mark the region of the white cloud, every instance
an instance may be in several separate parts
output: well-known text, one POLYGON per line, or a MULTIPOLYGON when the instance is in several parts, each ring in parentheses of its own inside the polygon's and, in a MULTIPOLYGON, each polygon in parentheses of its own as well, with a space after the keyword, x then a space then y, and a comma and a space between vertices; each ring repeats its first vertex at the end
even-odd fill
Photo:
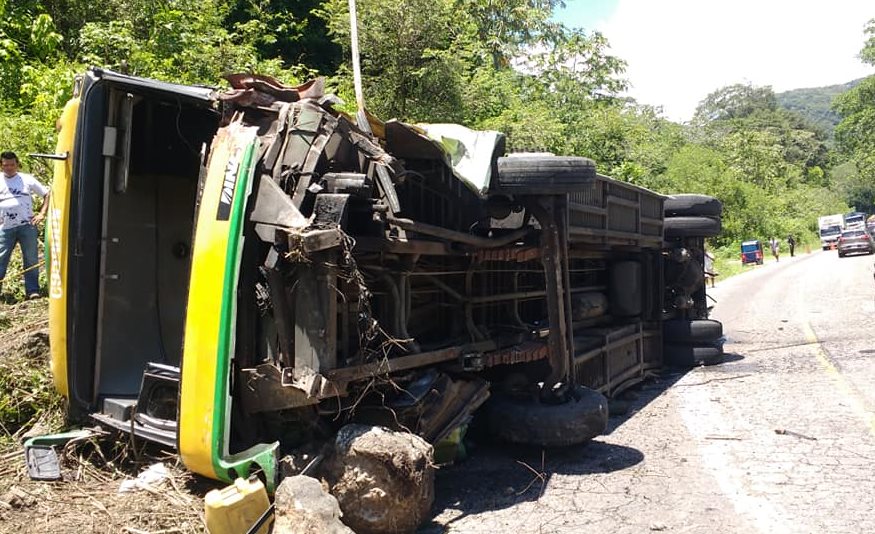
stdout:
POLYGON ((700 100, 718 88, 735 83, 750 83, 757 86, 771 85, 776 92, 799 88, 838 84, 875 73, 875 69, 860 62, 857 56, 864 43, 863 28, 867 21, 875 17, 875 5, 859 0, 736 0, 725 2, 710 0, 620 0, 612 16, 596 28, 606 35, 611 45, 611 52, 629 62, 626 75, 632 86, 629 93, 642 103, 663 106, 666 116, 674 120, 688 120, 700 100))

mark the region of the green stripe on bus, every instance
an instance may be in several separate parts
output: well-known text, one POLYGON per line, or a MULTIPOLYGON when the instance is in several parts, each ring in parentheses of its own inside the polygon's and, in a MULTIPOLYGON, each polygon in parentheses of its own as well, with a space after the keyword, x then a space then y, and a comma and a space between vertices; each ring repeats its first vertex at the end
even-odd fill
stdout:
MULTIPOLYGON (((227 397, 227 390, 229 379, 230 361, 232 336, 236 295, 236 282, 239 270, 239 246, 241 235, 242 221, 251 166, 256 143, 253 141, 247 146, 238 172, 229 227, 229 233, 223 285, 223 295, 220 316, 219 338, 216 382, 215 387, 213 431, 213 447, 223 446, 225 436, 227 397)), ((225 471, 221 464, 224 450, 217 450, 211 458, 216 474, 224 478, 225 471)))

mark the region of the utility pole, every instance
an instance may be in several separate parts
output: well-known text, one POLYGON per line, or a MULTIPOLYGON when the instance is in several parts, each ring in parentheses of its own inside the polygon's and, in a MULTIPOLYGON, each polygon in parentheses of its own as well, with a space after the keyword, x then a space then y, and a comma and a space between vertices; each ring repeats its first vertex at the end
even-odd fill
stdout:
POLYGON ((372 133, 369 122, 366 115, 362 85, 362 80, 357 25, 358 27, 356 4, 356 0, 348 0, 350 19, 350 25, 351 47, 355 94, 357 105, 357 126, 368 133, 372 133))

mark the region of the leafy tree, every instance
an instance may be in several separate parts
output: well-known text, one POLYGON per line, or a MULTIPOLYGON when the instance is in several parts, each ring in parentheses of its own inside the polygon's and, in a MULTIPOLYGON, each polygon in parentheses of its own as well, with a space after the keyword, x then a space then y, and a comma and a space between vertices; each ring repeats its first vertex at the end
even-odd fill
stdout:
MULTIPOLYGON (((451 3, 446 0, 369 0, 357 2, 359 44, 364 91, 368 107, 378 115, 388 118, 393 117, 416 121, 451 121, 460 119, 461 97, 461 78, 454 57, 448 53, 456 27, 451 3)), ((326 0, 320 13, 327 22, 329 33, 335 41, 344 48, 346 58, 350 57, 350 31, 347 0, 326 0)), ((344 76, 346 83, 351 83, 351 76, 344 76)))
MULTIPOLYGON (((360 45, 366 101, 378 115, 423 121, 467 120, 471 126, 508 127, 521 136, 521 128, 510 126, 523 116, 542 124, 567 123, 568 107, 578 107, 599 98, 611 98, 625 86, 616 76, 623 70, 623 62, 607 54, 607 42, 603 36, 565 28, 551 20, 552 9, 560 2, 537 0, 477 0, 473 1, 447 0, 428 2, 421 0, 366 0, 358 3, 360 45)), ((350 36, 346 0, 328 0, 320 13, 328 22, 329 33, 347 50, 350 36)), ((522 145, 538 145, 554 151, 563 151, 552 128, 547 128, 540 140, 536 128, 528 132, 522 145)))
POLYGON ((751 183, 773 193, 781 189, 787 182, 790 169, 783 157, 783 152, 778 140, 774 135, 767 132, 752 130, 741 130, 730 134, 720 140, 719 145, 732 175, 740 181, 751 183))
POLYGON ((770 87, 755 87, 748 85, 733 85, 715 91, 699 104, 693 124, 702 129, 706 139, 714 139, 742 130, 766 131, 778 137, 788 161, 808 167, 818 166, 823 167, 827 164, 826 155, 828 151, 826 132, 810 122, 799 113, 777 107, 775 96, 770 87))
POLYGON ((860 55, 861 59, 868 64, 875 65, 875 19, 871 19, 866 25, 863 33, 868 36, 860 55))
POLYGON ((22 69, 30 62, 42 62, 52 59, 63 37, 56 31, 52 18, 48 15, 39 11, 39 3, 34 0, 16 0, 13 4, 5 0, 0 0, 0 61, 4 65, 0 72, 0 102, 17 107, 26 104, 21 101, 20 87, 24 81, 22 69))
POLYGON ((518 58, 522 50, 529 50, 538 44, 550 41, 563 32, 562 25, 551 21, 552 9, 565 4, 560 0, 453 0, 453 11, 462 14, 465 22, 461 27, 467 31, 466 37, 469 43, 479 43, 478 49, 482 54, 481 58, 489 60, 493 69, 498 70, 509 66, 513 60, 518 58))
POLYGON ((728 177, 728 167, 721 154, 715 149, 699 144, 690 143, 680 148, 667 160, 666 169, 662 176, 660 191, 667 194, 678 193, 691 193, 708 194, 724 198, 722 188, 728 177))
MULTIPOLYGON (((283 69, 279 59, 266 59, 258 55, 257 45, 262 38, 261 23, 253 20, 236 23, 229 29, 223 26, 231 10, 224 0, 163 0, 142 11, 131 12, 129 17, 103 22, 88 22, 83 26, 80 36, 80 53, 84 62, 127 70, 132 74, 182 83, 215 84, 223 74, 248 70, 274 75, 288 82, 299 81, 295 70, 283 69)), ((132 0, 137 3, 144 0, 132 0)))
MULTIPOLYGON (((854 196, 848 202, 872 204, 870 191, 874 186, 867 186, 875 177, 875 75, 866 78, 855 87, 838 97, 835 102, 834 107, 842 117, 842 121, 836 128, 835 134, 838 146, 842 153, 853 162, 859 176, 866 178, 862 182, 858 181, 856 186, 845 189, 854 196)), ((869 64, 875 66, 875 19, 871 19, 866 26, 865 33, 868 37, 860 54, 861 58, 869 64)))
POLYGON ((774 111, 777 107, 777 101, 771 87, 755 87, 749 84, 736 84, 721 88, 711 93, 698 105, 693 118, 693 123, 702 123, 748 117, 758 111, 774 111))
POLYGON ((323 2, 316 0, 235 0, 224 25, 232 27, 245 24, 254 25, 258 31, 258 36, 253 42, 260 56, 269 58, 278 57, 291 64, 306 64, 312 71, 323 74, 334 74, 342 62, 342 47, 330 39, 325 19, 317 15, 318 10, 323 2))
POLYGON ((858 210, 870 213, 875 213, 875 182, 869 176, 859 173, 855 161, 849 161, 835 167, 832 171, 831 180, 835 190, 845 201, 849 205, 858 210))

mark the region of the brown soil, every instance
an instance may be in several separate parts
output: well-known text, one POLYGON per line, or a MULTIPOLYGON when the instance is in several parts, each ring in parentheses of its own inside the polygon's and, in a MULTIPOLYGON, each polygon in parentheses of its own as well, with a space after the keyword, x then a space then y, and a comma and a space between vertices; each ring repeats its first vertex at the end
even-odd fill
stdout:
POLYGON ((47 300, 41 299, 10 305, 0 304, 0 452, 0 533, 88 532, 93 533, 205 533, 203 518, 203 495, 217 485, 190 474, 180 465, 176 456, 161 450, 118 444, 116 436, 108 435, 76 443, 59 452, 64 480, 56 482, 31 481, 25 465, 22 440, 29 435, 41 435, 66 430, 61 400, 53 390, 49 367, 47 300), (147 486, 130 493, 117 493, 122 480, 135 478, 146 466, 161 460, 169 467, 171 476, 155 486, 147 486))

